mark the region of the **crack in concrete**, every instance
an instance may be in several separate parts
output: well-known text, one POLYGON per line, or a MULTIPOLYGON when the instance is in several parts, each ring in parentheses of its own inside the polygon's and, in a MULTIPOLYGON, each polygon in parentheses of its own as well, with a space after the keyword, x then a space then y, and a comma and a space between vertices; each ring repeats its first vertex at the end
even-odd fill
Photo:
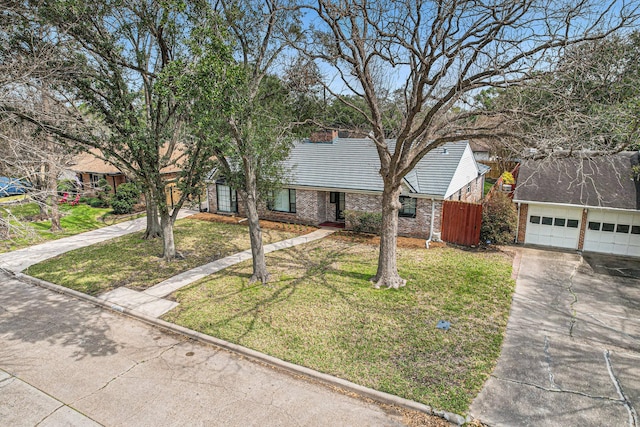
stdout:
POLYGON ((57 407, 52 411, 48 414, 44 416, 41 420, 36 423, 35 426, 36 427, 40 425, 48 418, 56 412, 61 408, 65 406, 66 405, 62 404, 61 405, 57 407))
POLYGON ((545 335, 544 348, 545 360, 547 364, 547 369, 550 383, 553 388, 559 389, 554 380, 554 376, 552 370, 552 358, 549 351, 549 337, 545 335))
POLYGON ((537 384, 505 378, 501 378, 497 376, 491 375, 498 380, 512 383, 522 385, 533 387, 541 390, 556 393, 562 393, 573 394, 597 400, 601 400, 614 402, 619 403, 623 403, 623 400, 609 397, 605 396, 596 396, 586 393, 574 390, 568 390, 560 388, 552 389, 541 386, 537 384))
POLYGON ((128 373, 134 369, 138 366, 142 364, 162 357, 165 353, 174 348, 178 345, 184 341, 178 341, 165 349, 155 356, 139 361, 134 362, 134 364, 117 375, 108 381, 102 386, 96 390, 78 399, 69 405, 73 405, 78 402, 94 395, 98 393, 106 388, 112 383, 128 373))
POLYGON ((569 278, 570 285, 567 289, 574 299, 570 304, 571 316, 569 331, 569 336, 572 337, 573 335, 573 329, 576 323, 577 319, 577 312, 574 306, 578 301, 578 298, 576 294, 573 290, 574 281, 573 281, 578 271, 579 267, 583 264, 584 260, 581 256, 580 261, 574 268, 569 278))
POLYGON ((638 427, 638 415, 635 409, 632 405, 628 398, 625 394, 623 390, 619 380, 614 373, 609 350, 604 350, 603 354, 609 375, 623 404, 626 408, 629 413, 629 427, 638 427))
MULTIPOLYGON (((599 323, 606 329, 610 331, 612 331, 621 335, 634 341, 638 340, 638 337, 628 334, 616 328, 612 327, 608 325, 603 321, 591 313, 585 313, 585 315, 591 318, 595 321, 599 323)), ((621 318, 626 320, 627 319, 623 317, 619 317, 621 318)))

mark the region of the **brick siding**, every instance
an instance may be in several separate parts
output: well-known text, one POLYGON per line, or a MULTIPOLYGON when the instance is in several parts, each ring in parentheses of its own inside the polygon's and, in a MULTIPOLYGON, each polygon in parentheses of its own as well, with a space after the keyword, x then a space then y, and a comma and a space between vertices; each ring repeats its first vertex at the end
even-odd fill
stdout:
MULTIPOLYGON (((261 219, 303 224, 316 225, 326 221, 335 221, 336 211, 336 204, 330 202, 330 193, 326 191, 303 190, 296 189, 296 213, 280 212, 268 210, 264 204, 259 207, 259 214, 261 219)), ((431 218, 431 199, 416 199, 416 218, 398 217, 398 234, 402 236, 429 238, 431 218)), ((371 195, 356 193, 345 193, 345 210, 368 212, 380 212, 382 195, 371 195)), ((441 231, 442 201, 435 201, 434 208, 435 213, 434 228, 433 232, 437 233, 441 231)), ((208 187, 209 212, 217 213, 216 198, 216 185, 211 183, 208 187)), ((244 203, 238 199, 238 215, 246 216, 244 203)), ((346 229, 350 229, 352 224, 346 223, 346 229)))
POLYGON ((520 206, 519 223, 518 221, 519 226, 517 236, 517 243, 523 244, 525 240, 526 229, 528 222, 528 204, 521 204, 520 206))
POLYGON ((469 185, 465 185, 460 189, 452 194, 447 200, 455 201, 459 201, 471 203, 476 203, 481 201, 483 197, 484 188, 484 180, 483 176, 477 176, 474 180, 470 181, 470 191, 467 191, 469 185))

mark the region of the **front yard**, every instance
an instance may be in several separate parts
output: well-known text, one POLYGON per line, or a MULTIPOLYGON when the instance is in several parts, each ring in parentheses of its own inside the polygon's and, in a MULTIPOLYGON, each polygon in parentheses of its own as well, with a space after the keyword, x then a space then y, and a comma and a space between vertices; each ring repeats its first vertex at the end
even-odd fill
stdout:
MULTIPOLYGON (((143 290, 179 273, 250 248, 247 226, 210 222, 187 218, 176 222, 175 233, 176 248, 184 258, 169 262, 164 262, 159 258, 162 253, 162 239, 142 240, 142 232, 135 233, 102 243, 75 250, 30 267, 25 273, 64 286, 92 295, 97 295, 121 286, 137 290, 143 290)), ((299 234, 292 232, 269 230, 262 230, 265 244, 293 237, 299 234)))
POLYGON ((511 259, 503 254, 470 253, 454 249, 398 249, 400 273, 408 280, 408 285, 398 291, 375 290, 368 280, 376 271, 377 247, 353 240, 329 237, 320 241, 270 254, 267 261, 274 279, 267 286, 247 284, 251 269, 250 261, 231 267, 178 292, 175 296, 180 305, 165 316, 165 320, 363 385, 457 413, 464 413, 491 371, 498 357, 507 320, 514 284, 511 278, 511 259), (450 321, 451 329, 446 332, 435 327, 439 320, 450 321))
MULTIPOLYGON (((449 248, 398 248, 400 274, 409 281, 401 290, 374 290, 369 280, 376 271, 377 247, 367 240, 344 232, 315 242, 268 254, 267 261, 272 277, 267 286, 247 283, 251 273, 251 261, 232 266, 173 294, 180 306, 165 315, 165 320, 363 385, 457 413, 465 413, 497 361, 506 325, 514 283, 511 277, 511 258, 501 253, 470 252, 449 248), (450 321, 451 329, 447 331, 435 328, 439 320, 450 321)), ((147 288, 175 274, 233 253, 249 248, 247 228, 241 225, 185 219, 176 224, 176 242, 185 259, 167 263, 160 261, 161 241, 143 241, 140 233, 74 251, 31 267, 28 274, 93 295, 121 286, 139 290, 147 288)), ((291 228, 287 231, 264 229, 266 243, 285 239, 309 230, 291 228)))
MULTIPOLYGON (((49 231, 52 223, 48 220, 33 220, 39 216, 39 206, 34 202, 25 202, 17 204, 0 204, 0 215, 9 220, 13 225, 18 227, 19 234, 7 240, 0 240, 0 253, 23 248, 28 246, 77 234, 110 225, 103 220, 112 209, 106 208, 94 208, 84 204, 73 206, 65 204, 59 206, 62 216, 60 222, 63 230, 56 233, 49 231)), ((7 197, 1 200, 6 201, 7 197)))

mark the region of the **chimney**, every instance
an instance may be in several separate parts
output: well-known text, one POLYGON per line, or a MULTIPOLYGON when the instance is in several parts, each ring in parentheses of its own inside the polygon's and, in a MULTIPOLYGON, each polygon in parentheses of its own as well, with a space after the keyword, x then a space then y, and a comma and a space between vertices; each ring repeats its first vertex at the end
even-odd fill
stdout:
POLYGON ((322 131, 313 132, 309 138, 309 142, 314 143, 332 143, 338 136, 338 130, 324 130, 322 131))

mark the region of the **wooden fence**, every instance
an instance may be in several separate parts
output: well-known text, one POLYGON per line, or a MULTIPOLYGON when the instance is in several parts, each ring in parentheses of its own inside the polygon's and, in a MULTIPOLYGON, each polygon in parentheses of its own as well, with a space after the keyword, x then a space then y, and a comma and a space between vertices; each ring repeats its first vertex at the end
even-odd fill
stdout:
POLYGON ((469 246, 478 245, 480 240, 480 233, 482 218, 482 205, 480 204, 452 201, 444 201, 443 205, 442 220, 442 234, 441 238, 446 242, 469 246))

